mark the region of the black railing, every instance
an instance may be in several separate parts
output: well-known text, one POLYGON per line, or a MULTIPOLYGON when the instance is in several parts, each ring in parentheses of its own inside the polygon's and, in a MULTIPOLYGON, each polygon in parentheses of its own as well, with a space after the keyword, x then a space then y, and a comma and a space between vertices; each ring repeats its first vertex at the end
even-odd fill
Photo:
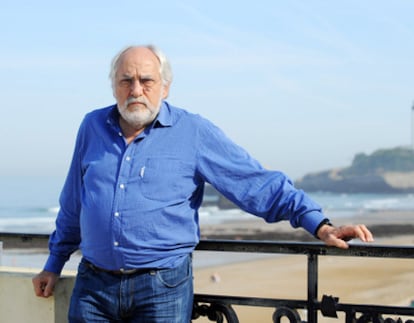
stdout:
MULTIPOLYGON (((208 316, 211 321, 224 322, 223 319, 230 323, 239 322, 237 315, 232 306, 236 305, 274 308, 273 322, 280 322, 282 318, 286 318, 291 322, 305 322, 304 318, 300 317, 298 309, 307 309, 307 322, 314 323, 318 322, 318 312, 327 317, 338 318, 338 312, 345 312, 345 323, 351 323, 382 322, 391 323, 395 321, 403 322, 402 318, 395 320, 389 317, 385 319, 386 315, 395 315, 414 318, 414 307, 408 307, 355 304, 342 304, 337 297, 324 295, 319 301, 318 296, 318 257, 323 256, 375 257, 388 258, 399 258, 414 259, 414 247, 402 246, 356 245, 351 245, 349 249, 345 250, 332 247, 328 247, 321 243, 303 243, 259 241, 221 241, 217 240, 211 241, 205 240, 200 242, 196 250, 205 250, 225 252, 239 252, 307 255, 307 300, 299 300, 258 298, 208 295, 196 294, 194 305, 194 318, 201 316, 208 316)), ((414 323, 412 319, 407 318, 405 323, 414 323)))
MULTIPOLYGON (((414 259, 414 247, 405 246, 361 245, 352 244, 349 249, 344 250, 332 247, 328 247, 321 243, 305 243, 262 241, 206 240, 202 240, 197 247, 198 251, 235 252, 275 254, 307 255, 307 299, 303 300, 213 295, 195 294, 193 313, 193 320, 202 317, 208 317, 209 321, 235 323, 240 321, 233 306, 242 306, 265 307, 274 309, 273 317, 268 319, 278 323, 283 319, 287 319, 291 322, 302 322, 317 323, 319 313, 326 317, 337 318, 339 313, 345 313, 345 323, 390 323, 397 322, 414 323, 414 307, 356 304, 348 304, 340 303, 338 297, 323 295, 319 300, 318 291, 318 260, 320 256, 365 257, 414 259), (308 313, 306 318, 301 318, 298 311, 303 309, 308 313), (397 315, 399 319, 393 319, 388 315, 397 315)), ((4 249, 9 245, 26 248, 46 246, 48 235, 26 234, 0 233, 0 241, 4 241, 4 249)))

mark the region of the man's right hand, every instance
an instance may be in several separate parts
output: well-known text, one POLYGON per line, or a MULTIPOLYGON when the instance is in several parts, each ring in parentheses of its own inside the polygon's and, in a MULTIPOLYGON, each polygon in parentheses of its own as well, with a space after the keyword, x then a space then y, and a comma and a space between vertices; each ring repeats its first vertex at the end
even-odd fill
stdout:
POLYGON ((53 293, 55 285, 59 278, 59 275, 55 274, 56 273, 46 271, 42 271, 34 277, 33 277, 32 281, 34 289, 36 296, 41 297, 47 298, 53 295, 53 293))

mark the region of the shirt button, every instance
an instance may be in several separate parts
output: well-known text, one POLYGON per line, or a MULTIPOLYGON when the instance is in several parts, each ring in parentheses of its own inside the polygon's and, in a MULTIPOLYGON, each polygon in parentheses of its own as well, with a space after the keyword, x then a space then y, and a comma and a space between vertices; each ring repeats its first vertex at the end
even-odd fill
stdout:
POLYGON ((114 244, 114 246, 118 246, 119 244, 119 242, 115 241, 114 244))
POLYGON ((122 132, 119 132, 118 134, 121 138, 123 136, 122 132))
POLYGON ((115 212, 114 215, 115 217, 119 217, 120 213, 119 212, 115 212))
POLYGON ((125 185, 124 184, 120 184, 119 188, 120 186, 120 189, 124 189, 125 187, 125 185))
POLYGON ((130 161, 131 159, 130 155, 129 157, 128 155, 126 158, 126 161, 130 161))

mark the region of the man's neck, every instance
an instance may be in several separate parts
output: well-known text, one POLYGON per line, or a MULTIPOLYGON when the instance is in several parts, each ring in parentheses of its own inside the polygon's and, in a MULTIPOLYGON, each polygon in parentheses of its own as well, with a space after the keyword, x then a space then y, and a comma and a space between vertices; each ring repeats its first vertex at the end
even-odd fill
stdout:
POLYGON ((121 117, 119 119, 119 124, 123 134, 127 143, 128 144, 132 142, 145 128, 145 126, 143 126, 139 128, 134 127, 129 124, 121 117))

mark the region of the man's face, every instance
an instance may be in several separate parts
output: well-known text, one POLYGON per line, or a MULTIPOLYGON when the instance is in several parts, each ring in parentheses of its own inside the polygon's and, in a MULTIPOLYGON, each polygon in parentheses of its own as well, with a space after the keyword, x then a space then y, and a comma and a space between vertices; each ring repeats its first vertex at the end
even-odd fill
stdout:
POLYGON ((169 85, 163 85, 160 73, 160 64, 157 58, 149 49, 143 47, 131 48, 121 56, 115 77, 114 88, 114 95, 117 101, 118 109, 122 118, 131 126, 137 129, 141 129, 153 121, 159 112, 161 101, 168 96, 169 85))

